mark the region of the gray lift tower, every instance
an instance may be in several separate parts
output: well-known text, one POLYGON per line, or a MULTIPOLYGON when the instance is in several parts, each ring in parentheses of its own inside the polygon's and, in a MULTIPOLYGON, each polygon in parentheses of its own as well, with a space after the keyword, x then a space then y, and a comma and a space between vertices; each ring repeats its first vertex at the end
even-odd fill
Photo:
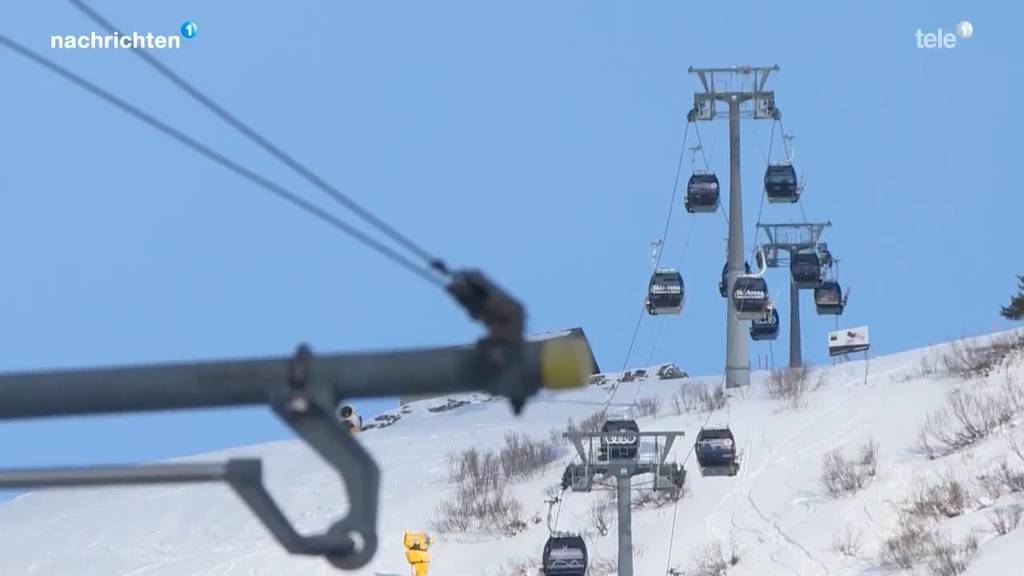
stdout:
POLYGON ((729 121, 730 147, 730 182, 727 275, 726 363, 725 368, 727 389, 750 385, 750 365, 747 334, 735 312, 731 289, 737 277, 745 271, 740 164, 740 124, 741 112, 755 119, 777 119, 781 116, 774 103, 774 92, 764 90, 770 72, 779 71, 779 66, 765 67, 736 66, 721 68, 689 68, 689 72, 697 75, 704 91, 694 93, 694 110, 690 113, 693 120, 710 121, 715 119, 719 102, 725 103, 729 121))
MULTIPOLYGON (((824 229, 831 226, 831 221, 822 223, 757 224, 758 229, 764 232, 768 241, 761 244, 762 252, 765 256, 766 266, 770 268, 788 267, 794 253, 818 250, 821 246, 820 239, 824 229)), ((802 365, 800 310, 799 289, 790 275, 790 322, 789 367, 794 368, 802 365)))
POLYGON ((645 474, 654 474, 653 489, 661 491, 678 491, 675 497, 681 497, 681 491, 685 481, 685 470, 677 463, 665 463, 676 438, 682 436, 684 432, 641 432, 620 429, 606 432, 582 432, 566 433, 564 437, 571 441, 581 461, 569 465, 563 478, 563 489, 570 488, 575 492, 590 492, 596 483, 595 476, 614 478, 616 483, 618 539, 618 576, 633 576, 631 513, 632 477, 645 474))

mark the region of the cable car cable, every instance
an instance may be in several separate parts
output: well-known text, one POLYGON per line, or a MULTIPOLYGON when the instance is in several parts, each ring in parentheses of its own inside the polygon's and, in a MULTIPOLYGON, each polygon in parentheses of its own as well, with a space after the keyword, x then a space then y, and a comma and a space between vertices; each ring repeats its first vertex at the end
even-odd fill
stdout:
MULTIPOLYGON (((665 574, 669 574, 671 569, 671 561, 674 542, 674 536, 677 524, 678 504, 682 498, 678 498, 674 503, 673 508, 672 526, 670 531, 669 544, 665 574)), ((695 452, 696 444, 693 444, 680 465, 684 467, 689 458, 695 452)), ((701 428, 706 427, 715 409, 709 411, 701 428)), ((719 386, 724 386, 725 382, 725 376, 723 373, 719 386)))
MULTIPOLYGON (((445 276, 452 275, 442 260, 424 249, 354 201, 311 170, 265 138, 146 51, 133 46, 130 50, 175 85, 265 151, 283 163, 338 203, 342 205, 416 256, 429 264, 430 268, 445 276)), ((120 30, 81 0, 70 0, 73 5, 110 34, 121 34, 120 30)))
MULTIPOLYGON (((662 247, 667 236, 671 221, 675 198, 677 194, 682 166, 684 162, 689 129, 692 122, 688 118, 684 130, 677 167, 673 185, 669 208, 661 240, 662 247)), ((635 326, 632 337, 625 356, 618 380, 611 391, 601 414, 605 414, 618 391, 622 375, 625 371, 636 343, 637 337, 644 318, 647 313, 646 305, 643 305, 635 326)), ((659 267, 663 251, 659 248, 655 263, 655 271, 659 267)))
POLYGON ((18 54, 39 65, 129 114, 230 171, 316 217, 372 249, 430 283, 443 288, 445 284, 428 269, 421 267, 405 256, 295 193, 240 164, 95 84, 0 33, 0 43, 18 54))

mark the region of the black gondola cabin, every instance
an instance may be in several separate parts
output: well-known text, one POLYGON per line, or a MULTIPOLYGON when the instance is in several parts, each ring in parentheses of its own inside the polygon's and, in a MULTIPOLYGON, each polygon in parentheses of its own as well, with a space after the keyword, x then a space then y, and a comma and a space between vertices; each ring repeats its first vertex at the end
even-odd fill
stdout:
POLYGON ((701 213, 714 212, 718 209, 720 196, 719 182, 714 172, 697 171, 693 173, 688 182, 685 203, 686 210, 691 213, 701 213))
POLYGON ((800 289, 816 288, 821 281, 821 260, 816 252, 800 252, 793 255, 791 259, 790 266, 791 276, 796 287, 800 289))
POLYGON ((600 440, 599 447, 598 459, 603 461, 612 460, 632 460, 637 458, 640 440, 639 434, 640 428, 634 419, 609 419, 603 425, 601 431, 603 435, 600 440))
POLYGON ((544 547, 542 559, 542 573, 546 576, 584 576, 587 570, 588 558, 588 553, 586 545, 582 537, 578 535, 554 535, 549 538, 544 547))
POLYGON ((646 302, 647 312, 652 315, 677 314, 681 312, 685 302, 685 290, 681 274, 675 269, 658 269, 652 275, 649 285, 649 290, 646 302))
POLYGON ((796 171, 790 162, 782 162, 778 163, 772 163, 767 167, 764 178, 764 188, 770 203, 796 203, 799 199, 799 186, 796 171))
POLYGON ((719 476, 723 475, 734 476, 738 470, 738 461, 734 435, 728 427, 724 428, 702 428, 698 434, 695 444, 695 454, 703 476, 719 476))
POLYGON ((841 287, 837 281, 829 280, 821 283, 814 291, 814 295, 817 313, 823 315, 841 315, 844 309, 845 303, 841 287))
POLYGON ((751 322, 750 333, 751 338, 756 341, 771 340, 777 339, 779 332, 779 315, 776 309, 772 308, 770 313, 766 317, 755 319, 751 322))
POLYGON ((753 320, 764 317, 767 311, 769 302, 769 294, 766 280, 762 277, 747 275, 741 275, 734 281, 732 298, 734 308, 740 320, 753 320))

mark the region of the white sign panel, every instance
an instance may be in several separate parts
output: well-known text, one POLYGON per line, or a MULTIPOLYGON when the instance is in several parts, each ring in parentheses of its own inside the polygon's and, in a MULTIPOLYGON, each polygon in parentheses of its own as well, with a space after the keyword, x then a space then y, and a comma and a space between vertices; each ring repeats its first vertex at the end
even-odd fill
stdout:
POLYGON ((828 347, 830 356, 835 356, 847 354, 854 352, 865 351, 870 348, 870 343, 868 326, 859 327, 830 332, 828 336, 828 347))

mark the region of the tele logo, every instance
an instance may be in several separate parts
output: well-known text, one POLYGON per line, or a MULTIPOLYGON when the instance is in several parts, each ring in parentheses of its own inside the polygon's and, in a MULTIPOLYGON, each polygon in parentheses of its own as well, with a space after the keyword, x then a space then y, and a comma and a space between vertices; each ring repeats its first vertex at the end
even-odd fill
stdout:
POLYGON ((968 21, 965 20, 958 23, 955 27, 955 32, 944 32, 941 27, 934 32, 924 32, 920 28, 916 30, 915 35, 917 48, 921 49, 944 48, 955 48, 959 40, 965 40, 969 38, 973 35, 973 25, 968 21))

